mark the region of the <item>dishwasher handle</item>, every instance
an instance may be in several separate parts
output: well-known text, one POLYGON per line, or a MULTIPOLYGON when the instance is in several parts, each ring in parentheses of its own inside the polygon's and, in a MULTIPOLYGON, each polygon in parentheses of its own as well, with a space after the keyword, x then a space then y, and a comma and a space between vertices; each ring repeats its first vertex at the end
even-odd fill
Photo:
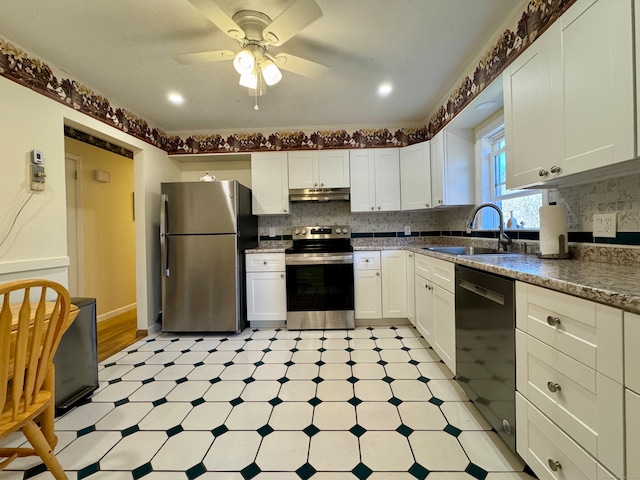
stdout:
POLYGON ((498 304, 503 305, 505 304, 505 299, 503 295, 481 286, 463 279, 461 279, 458 284, 460 288, 462 288, 474 294, 478 295, 498 304))

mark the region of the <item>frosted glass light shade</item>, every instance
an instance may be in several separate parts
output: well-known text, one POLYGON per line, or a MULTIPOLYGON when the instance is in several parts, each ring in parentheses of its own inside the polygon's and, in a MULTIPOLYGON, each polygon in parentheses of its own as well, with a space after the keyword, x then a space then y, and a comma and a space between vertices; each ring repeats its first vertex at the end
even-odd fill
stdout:
POLYGON ((249 74, 253 72, 255 65, 255 57, 251 51, 244 49, 237 54, 233 61, 234 67, 239 74, 249 74))
POLYGON ((262 75, 266 84, 270 86, 277 84, 282 78, 282 74, 276 65, 270 60, 262 61, 260 66, 261 68, 262 75))
POLYGON ((256 74, 254 73, 250 73, 246 74, 241 74, 239 84, 242 86, 253 89, 257 89, 257 84, 258 78, 256 74))

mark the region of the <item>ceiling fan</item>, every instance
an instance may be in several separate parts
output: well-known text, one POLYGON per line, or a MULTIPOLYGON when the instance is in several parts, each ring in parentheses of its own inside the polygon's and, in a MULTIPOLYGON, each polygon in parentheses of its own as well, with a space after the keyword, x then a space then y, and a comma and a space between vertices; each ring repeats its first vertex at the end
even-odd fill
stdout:
POLYGON ((215 25, 232 38, 239 42, 241 49, 237 53, 230 50, 221 50, 184 54, 173 58, 183 64, 193 64, 232 60, 235 68, 240 75, 240 85, 257 91, 263 81, 270 86, 279 82, 282 77, 281 69, 312 78, 321 78, 329 71, 328 67, 312 61, 286 53, 270 54, 270 47, 282 45, 304 28, 321 17, 322 12, 314 0, 297 0, 273 20, 264 13, 251 10, 240 10, 231 17, 213 0, 188 0, 191 4, 199 10, 215 25))

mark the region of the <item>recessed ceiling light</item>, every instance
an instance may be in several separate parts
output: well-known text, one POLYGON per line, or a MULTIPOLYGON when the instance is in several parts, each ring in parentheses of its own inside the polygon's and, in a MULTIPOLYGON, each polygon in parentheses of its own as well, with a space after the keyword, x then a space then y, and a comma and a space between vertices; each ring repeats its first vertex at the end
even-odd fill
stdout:
POLYGON ((495 101, 489 101, 482 103, 478 104, 475 108, 477 110, 483 111, 490 110, 498 106, 498 103, 495 101))
POLYGON ((392 85, 388 83, 382 83, 378 88, 378 94, 381 96, 388 96, 392 91, 392 85))
POLYGON ((184 99, 181 94, 174 93, 168 94, 168 98, 170 102, 176 105, 180 105, 184 103, 184 99))

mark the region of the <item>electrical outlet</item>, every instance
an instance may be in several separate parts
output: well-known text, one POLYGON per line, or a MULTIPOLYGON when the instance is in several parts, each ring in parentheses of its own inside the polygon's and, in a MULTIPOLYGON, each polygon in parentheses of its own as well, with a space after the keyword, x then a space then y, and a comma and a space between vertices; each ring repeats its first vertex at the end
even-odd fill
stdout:
POLYGON ((34 191, 45 191, 45 177, 46 179, 45 168, 40 164, 36 164, 32 163, 30 166, 31 174, 30 188, 34 191))
POLYGON ((276 232, 275 227, 270 227, 269 230, 269 237, 274 237, 276 236, 276 232))
POLYGON ((617 233, 617 213, 609 213, 607 214, 593 214, 593 236, 596 237, 615 238, 617 233))
POLYGON ((409 226, 404 226, 404 235, 408 236, 411 235, 411 227, 409 226))

